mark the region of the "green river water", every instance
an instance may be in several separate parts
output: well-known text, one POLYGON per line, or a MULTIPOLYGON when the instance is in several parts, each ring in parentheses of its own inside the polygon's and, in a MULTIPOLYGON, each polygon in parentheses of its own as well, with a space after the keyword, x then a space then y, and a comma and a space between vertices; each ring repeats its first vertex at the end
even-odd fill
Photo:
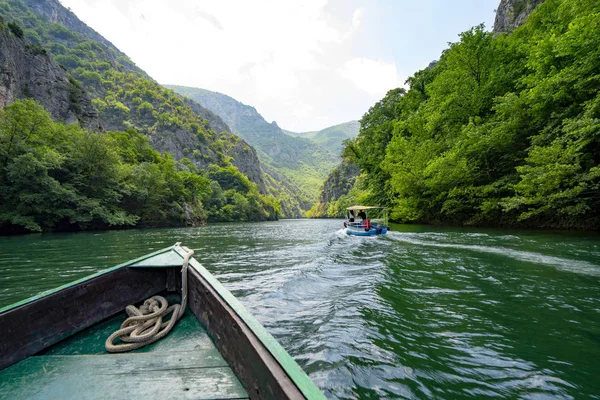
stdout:
POLYGON ((600 235, 578 233, 446 228, 398 225, 386 237, 366 238, 349 237, 340 230, 341 220, 300 220, 260 223, 210 225, 199 228, 115 231, 0 237, 0 307, 180 241, 195 250, 197 259, 224 283, 291 354, 329 398, 446 398, 600 399, 600 235))

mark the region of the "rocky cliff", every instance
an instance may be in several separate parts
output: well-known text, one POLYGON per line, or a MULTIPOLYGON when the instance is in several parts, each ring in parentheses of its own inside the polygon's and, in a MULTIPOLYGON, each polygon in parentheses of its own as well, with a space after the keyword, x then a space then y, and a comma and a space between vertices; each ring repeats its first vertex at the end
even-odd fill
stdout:
POLYGON ((495 22, 493 31, 496 33, 511 32, 522 24, 533 10, 537 6, 545 0, 501 0, 496 12, 495 22))
POLYGON ((333 170, 323 185, 321 193, 318 202, 314 204, 308 214, 311 218, 334 217, 339 217, 343 215, 337 215, 339 211, 333 211, 335 203, 341 197, 348 194, 352 189, 356 181, 360 174, 360 170, 357 165, 349 161, 343 160, 338 167, 333 170))
POLYGON ((0 109, 19 99, 28 98, 33 98, 45 107, 55 119, 64 121, 68 123, 79 122, 83 127, 94 130, 101 128, 98 118, 98 114, 85 90, 75 81, 51 58, 43 48, 28 44, 20 36, 16 27, 14 32, 0 21, 0 109))
POLYGON ((319 200, 322 203, 328 203, 336 200, 343 195, 347 194, 352 188, 356 180, 360 173, 359 167, 355 164, 345 160, 335 169, 334 169, 325 182, 319 200))

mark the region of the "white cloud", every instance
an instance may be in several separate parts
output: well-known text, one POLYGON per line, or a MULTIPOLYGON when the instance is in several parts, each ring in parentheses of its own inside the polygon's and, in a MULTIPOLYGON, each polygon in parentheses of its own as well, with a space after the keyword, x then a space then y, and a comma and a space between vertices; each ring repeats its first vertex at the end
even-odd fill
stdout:
POLYGON ((361 24, 365 11, 362 7, 353 11, 351 19, 344 20, 327 12, 327 0, 305 0, 287 1, 265 0, 244 1, 238 0, 203 1, 191 0, 61 0, 64 5, 71 8, 77 15, 127 54, 143 69, 159 82, 199 87, 222 92, 253 106, 269 120, 277 120, 280 126, 297 131, 318 129, 347 120, 360 118, 369 106, 388 90, 396 86, 398 81, 395 64, 384 61, 353 57, 350 50, 353 34, 361 24), (373 97, 365 100, 364 91, 373 97))
POLYGON ((352 19, 352 26, 355 30, 356 29, 359 27, 363 17, 364 13, 364 9, 363 8, 359 8, 354 11, 352 19))
POLYGON ((382 97, 389 90, 398 87, 398 76, 395 63, 388 63, 381 61, 364 58, 353 58, 345 63, 344 67, 341 71, 341 74, 359 88, 373 96, 377 96, 382 97))

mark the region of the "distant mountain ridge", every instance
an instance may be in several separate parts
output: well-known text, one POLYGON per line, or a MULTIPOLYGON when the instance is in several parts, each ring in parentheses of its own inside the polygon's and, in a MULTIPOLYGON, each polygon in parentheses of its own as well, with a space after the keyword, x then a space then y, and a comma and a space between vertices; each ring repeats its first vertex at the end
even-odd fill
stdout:
POLYGON ((263 165, 263 170, 266 174, 273 194, 281 200, 282 208, 286 217, 301 217, 317 201, 320 187, 322 183, 338 161, 338 157, 326 148, 308 139, 287 135, 275 122, 269 123, 262 117, 254 107, 244 104, 225 94, 214 92, 204 89, 170 85, 162 85, 180 94, 190 98, 221 117, 231 128, 234 132, 256 148, 263 165))
POLYGON ((260 115, 254 107, 242 103, 227 95, 207 90, 180 86, 162 85, 192 99, 219 116, 240 136, 268 156, 270 162, 277 167, 298 168, 305 157, 309 157, 307 161, 312 162, 315 156, 330 157, 326 150, 315 145, 309 140, 301 139, 285 134, 275 121, 269 123, 260 115))
POLYGON ((307 138, 324 147, 336 155, 340 155, 343 148, 343 141, 347 139, 354 139, 358 134, 360 129, 360 125, 359 121, 351 121, 336 125, 317 131, 313 131, 298 133, 290 131, 284 130, 286 134, 303 138, 307 138))

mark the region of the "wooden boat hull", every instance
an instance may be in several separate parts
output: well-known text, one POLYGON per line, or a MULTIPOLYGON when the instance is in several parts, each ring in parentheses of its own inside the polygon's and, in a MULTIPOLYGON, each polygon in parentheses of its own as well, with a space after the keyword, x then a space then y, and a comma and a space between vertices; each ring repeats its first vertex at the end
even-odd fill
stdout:
MULTIPOLYGON (((129 304, 136 304, 153 295, 163 292, 177 292, 181 286, 181 262, 186 252, 177 245, 128 262, 10 306, 0 309, 0 334, 3 339, 0 343, 0 371, 12 365, 46 350, 57 343, 122 311, 129 304)), ((191 259, 188 274, 188 304, 189 308, 211 336, 218 350, 241 382, 250 398, 263 399, 324 399, 323 395, 290 356, 245 308, 195 259, 191 259)))

